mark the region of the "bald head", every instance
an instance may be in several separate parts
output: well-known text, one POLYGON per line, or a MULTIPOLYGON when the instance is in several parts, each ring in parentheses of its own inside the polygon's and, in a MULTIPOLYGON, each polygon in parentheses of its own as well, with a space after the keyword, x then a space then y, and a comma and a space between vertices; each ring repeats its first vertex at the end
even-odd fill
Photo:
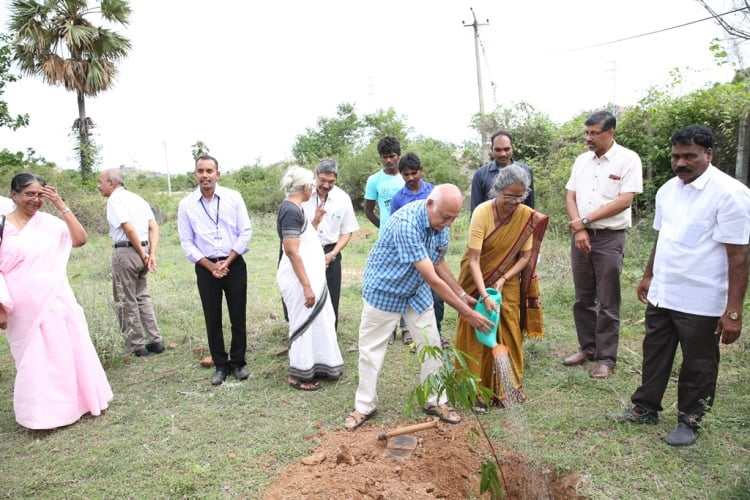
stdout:
POLYGON ((442 184, 435 187, 429 195, 427 199, 427 209, 428 219, 431 227, 436 230, 442 230, 450 226, 460 213, 462 207, 463 199, 461 192, 455 185, 449 184, 442 184))

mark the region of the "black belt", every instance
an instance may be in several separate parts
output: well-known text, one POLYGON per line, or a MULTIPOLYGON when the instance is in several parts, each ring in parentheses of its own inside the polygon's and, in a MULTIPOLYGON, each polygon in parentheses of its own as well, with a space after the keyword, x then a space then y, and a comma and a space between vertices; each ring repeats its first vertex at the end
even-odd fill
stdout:
MULTIPOLYGON (((119 242, 115 242, 114 247, 116 248, 133 247, 134 245, 129 241, 121 241, 119 242)), ((144 247, 148 245, 150 243, 147 241, 140 241, 140 246, 144 247)))
POLYGON ((618 229, 620 230, 604 228, 602 229, 586 229, 587 231, 590 235, 594 235, 612 232, 621 232, 625 230, 623 229, 618 229))
POLYGON ((218 262, 219 261, 223 261, 227 259, 227 257, 225 256, 223 257, 206 257, 207 259, 208 260, 214 263, 218 262))

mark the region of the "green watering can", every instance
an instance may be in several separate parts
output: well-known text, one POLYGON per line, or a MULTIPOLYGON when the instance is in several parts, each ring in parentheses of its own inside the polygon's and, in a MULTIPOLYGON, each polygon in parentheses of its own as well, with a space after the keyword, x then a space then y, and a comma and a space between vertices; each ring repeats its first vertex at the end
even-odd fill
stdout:
POLYGON ((502 304, 502 296, 500 291, 490 287, 486 289, 487 295, 498 304, 498 311, 489 312, 485 307, 483 301, 479 301, 475 306, 475 310, 493 322, 494 326, 490 332, 485 333, 475 328, 475 334, 479 342, 492 350, 494 356, 498 357, 508 352, 507 347, 502 344, 498 344, 497 339, 497 331, 500 319, 499 309, 502 304))

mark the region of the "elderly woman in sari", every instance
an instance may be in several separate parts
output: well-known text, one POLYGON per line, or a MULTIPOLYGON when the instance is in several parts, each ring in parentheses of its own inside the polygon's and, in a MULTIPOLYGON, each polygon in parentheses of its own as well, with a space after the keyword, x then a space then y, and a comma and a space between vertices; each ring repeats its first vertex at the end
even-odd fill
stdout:
POLYGON ((281 185, 287 196, 279 208, 277 219, 277 231, 281 241, 280 258, 277 274, 277 282, 288 311, 289 323, 289 361, 290 365, 288 382, 292 388, 307 391, 313 391, 321 388, 315 377, 324 376, 331 379, 337 379, 343 374, 343 361, 337 341, 334 312, 327 287, 325 257, 316 233, 303 212, 302 203, 310 198, 315 186, 313 172, 293 165, 283 176, 281 185))
MULTIPOLYGON (((499 170, 493 187, 497 197, 477 206, 472 215, 468 245, 462 258, 458 281, 466 292, 484 303, 485 309, 497 311, 499 306, 487 295, 487 287, 493 287, 502 293, 502 303, 496 341, 508 347, 513 373, 519 385, 523 375, 523 334, 534 337, 542 337, 541 312, 537 282, 534 274, 542 239, 547 226, 548 217, 522 204, 529 192, 529 175, 517 165, 509 165, 499 170)), ((480 385, 489 389, 497 396, 493 401, 502 404, 504 392, 495 370, 496 364, 491 351, 477 340, 474 330, 466 319, 460 316, 457 325, 456 347, 474 360, 467 360, 468 368, 481 378, 480 385)), ((487 405, 478 398, 475 410, 486 413, 487 405)), ((517 388, 523 398, 522 388, 520 384, 517 388)))
POLYGON ((68 281, 66 268, 71 248, 84 245, 88 234, 54 188, 37 175, 22 172, 12 179, 11 196, 17 207, 7 215, 0 245, 0 328, 5 329, 17 371, 14 390, 14 411, 17 422, 28 429, 50 429, 72 424, 88 413, 98 417, 106 408, 113 395, 106 376, 91 340, 83 310, 77 302, 68 281), (60 212, 60 218, 38 210, 48 201, 60 212))

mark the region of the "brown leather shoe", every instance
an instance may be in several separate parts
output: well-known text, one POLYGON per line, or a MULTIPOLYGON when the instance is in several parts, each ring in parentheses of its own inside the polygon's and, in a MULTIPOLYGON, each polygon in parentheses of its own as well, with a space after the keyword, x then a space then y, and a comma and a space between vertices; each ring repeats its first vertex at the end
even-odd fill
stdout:
POLYGON ((605 379, 609 377, 613 372, 613 368, 606 364, 601 362, 597 362, 593 370, 591 371, 590 376, 591 378, 600 379, 605 379))
POLYGON ((584 362, 593 360, 593 354, 588 354, 581 351, 567 357, 563 360, 563 364, 567 366, 573 366, 582 365, 584 362))

